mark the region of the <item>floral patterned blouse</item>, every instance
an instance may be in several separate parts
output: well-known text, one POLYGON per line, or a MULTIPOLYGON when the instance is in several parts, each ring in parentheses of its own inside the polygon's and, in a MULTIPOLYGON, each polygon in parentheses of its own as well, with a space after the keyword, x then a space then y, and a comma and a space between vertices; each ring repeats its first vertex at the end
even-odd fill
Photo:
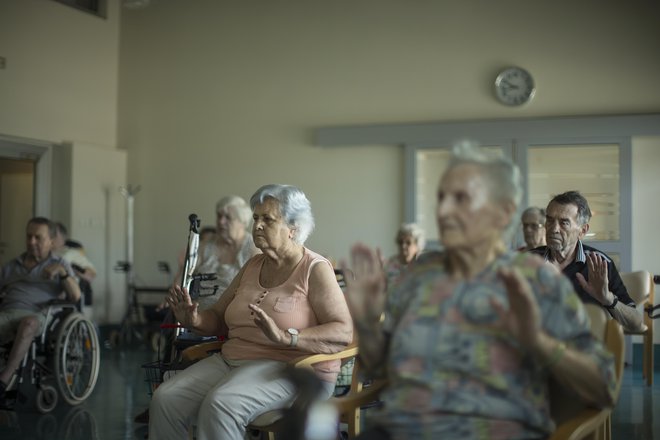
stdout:
POLYGON ((493 300, 507 308, 508 299, 504 285, 497 275, 498 268, 516 266, 531 285, 541 311, 543 329, 551 336, 565 342, 567 346, 589 355, 598 363, 602 375, 613 391, 615 384, 613 357, 590 333, 588 317, 569 280, 539 258, 529 254, 511 253, 501 256, 472 280, 454 280, 445 272, 441 253, 433 252, 419 257, 395 285, 390 286, 383 329, 390 336, 385 369, 390 386, 380 394, 384 404, 381 410, 369 412, 372 424, 384 427, 394 439, 515 439, 544 438, 556 428, 550 416, 548 391, 549 371, 518 345, 517 341, 503 330, 503 322, 492 305, 493 300))

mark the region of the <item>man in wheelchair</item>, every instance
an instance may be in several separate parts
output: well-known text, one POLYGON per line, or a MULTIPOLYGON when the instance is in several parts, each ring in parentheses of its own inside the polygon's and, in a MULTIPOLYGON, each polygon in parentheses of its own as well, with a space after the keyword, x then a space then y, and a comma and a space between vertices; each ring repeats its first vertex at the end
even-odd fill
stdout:
POLYGON ((56 233, 54 223, 43 217, 35 217, 28 221, 26 229, 26 252, 4 265, 0 273, 0 344, 14 341, 6 363, 0 374, 0 400, 4 400, 5 391, 35 337, 39 335, 46 322, 46 312, 42 310, 46 304, 55 299, 65 299, 78 302, 81 292, 71 267, 66 261, 52 253, 54 237, 56 233))

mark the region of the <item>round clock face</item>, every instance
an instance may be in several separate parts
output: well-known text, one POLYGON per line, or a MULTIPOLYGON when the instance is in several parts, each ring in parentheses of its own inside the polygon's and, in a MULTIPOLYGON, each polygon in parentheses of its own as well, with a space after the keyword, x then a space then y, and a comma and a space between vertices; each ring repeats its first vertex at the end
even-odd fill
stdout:
POLYGON ((498 99, 504 104, 514 106, 524 104, 533 98, 535 91, 535 86, 534 81, 530 73, 524 69, 517 67, 511 67, 502 71, 497 77, 495 81, 495 92, 498 99))

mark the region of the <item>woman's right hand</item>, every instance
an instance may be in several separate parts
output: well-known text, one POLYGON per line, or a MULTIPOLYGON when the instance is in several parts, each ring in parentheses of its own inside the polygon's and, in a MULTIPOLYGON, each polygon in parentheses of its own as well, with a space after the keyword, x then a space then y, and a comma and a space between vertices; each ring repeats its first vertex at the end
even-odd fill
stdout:
POLYGON ((192 301, 187 289, 183 289, 179 286, 175 284, 170 290, 167 301, 177 320, 186 328, 195 328, 199 323, 198 303, 192 301))
POLYGON ((379 250, 374 250, 363 244, 357 243, 351 249, 351 269, 346 268, 342 263, 342 269, 345 273, 347 303, 354 321, 369 325, 379 321, 385 306, 385 277, 382 266, 382 259, 379 250), (354 278, 349 275, 352 271, 354 278))

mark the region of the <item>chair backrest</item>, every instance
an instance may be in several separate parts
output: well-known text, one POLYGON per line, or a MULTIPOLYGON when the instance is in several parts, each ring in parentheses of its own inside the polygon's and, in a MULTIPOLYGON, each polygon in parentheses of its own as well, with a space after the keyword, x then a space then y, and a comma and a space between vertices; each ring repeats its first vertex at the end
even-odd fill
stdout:
MULTIPOLYGON (((617 380, 617 387, 615 395, 615 402, 618 397, 623 370, 625 345, 622 327, 616 320, 610 318, 602 307, 589 303, 584 304, 585 310, 590 319, 590 328, 593 335, 604 344, 607 349, 614 355, 615 369, 617 380)), ((557 423, 559 432, 566 432, 566 425, 572 424, 576 415, 584 411, 585 407, 580 401, 576 399, 573 393, 567 391, 554 380, 551 380, 550 395, 552 418, 557 423)), ((584 429, 578 425, 576 428, 584 429)))
POLYGON ((590 303, 585 303, 584 307, 590 320, 590 326, 591 332, 599 341, 604 342, 605 335, 606 331, 606 326, 609 318, 603 307, 590 303))
POLYGON ((622 280, 629 294, 636 304, 642 304, 648 300, 653 281, 652 280, 652 275, 646 271, 641 270, 639 271, 629 272, 620 274, 622 280))

